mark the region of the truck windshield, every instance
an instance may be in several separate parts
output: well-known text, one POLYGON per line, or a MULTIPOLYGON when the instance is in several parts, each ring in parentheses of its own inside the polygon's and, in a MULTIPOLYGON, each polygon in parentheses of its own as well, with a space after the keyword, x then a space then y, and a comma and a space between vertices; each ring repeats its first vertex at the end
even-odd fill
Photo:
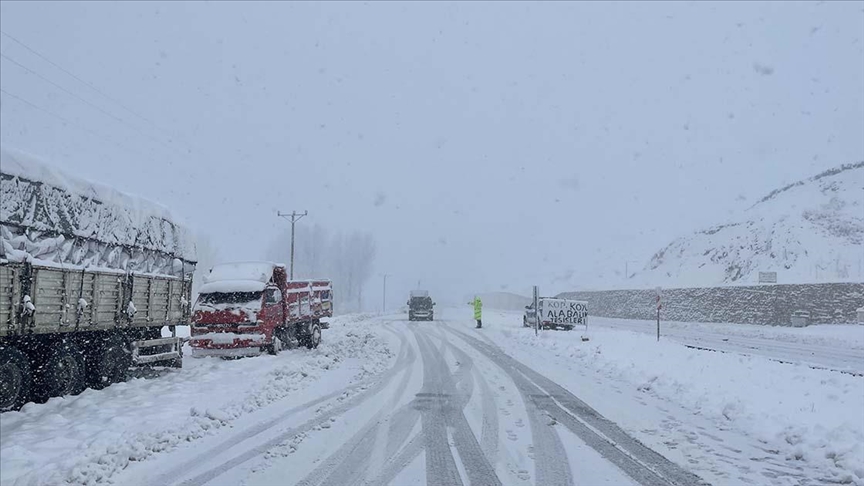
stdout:
POLYGON ((198 301, 199 304, 244 304, 250 302, 261 302, 262 292, 216 292, 210 293, 200 294, 198 301))

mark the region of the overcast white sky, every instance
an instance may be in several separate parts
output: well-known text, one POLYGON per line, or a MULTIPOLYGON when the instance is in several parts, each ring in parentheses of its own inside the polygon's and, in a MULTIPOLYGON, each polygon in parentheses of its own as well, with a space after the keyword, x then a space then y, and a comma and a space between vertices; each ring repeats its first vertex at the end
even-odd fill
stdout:
POLYGON ((2 39, 0 118, 2 143, 43 156, 80 175, 163 203, 211 238, 224 259, 258 259, 285 225, 276 210, 308 209, 311 215, 300 224, 318 223, 332 230, 367 229, 378 241, 377 273, 389 272, 391 295, 400 296, 419 280, 442 298, 501 288, 524 292, 535 282, 550 292, 593 283, 598 269, 611 279, 629 263, 641 267, 653 252, 681 234, 717 223, 777 186, 864 156, 864 2, 570 3, 313 3, 1 2, 1 29, 131 109, 133 114, 82 85, 4 35, 2 39), (17 66, 11 59, 97 106, 110 116, 17 66), (73 123, 69 125, 11 96, 18 96, 73 123))

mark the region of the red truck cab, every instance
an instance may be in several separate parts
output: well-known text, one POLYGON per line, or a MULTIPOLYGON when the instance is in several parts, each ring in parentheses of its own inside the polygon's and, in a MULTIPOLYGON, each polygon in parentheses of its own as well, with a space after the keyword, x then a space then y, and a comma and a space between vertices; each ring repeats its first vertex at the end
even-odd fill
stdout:
POLYGON ((332 286, 330 280, 303 280, 287 281, 285 265, 266 262, 243 262, 217 265, 209 271, 192 311, 192 336, 190 343, 193 357, 211 356, 232 357, 251 356, 263 353, 276 354, 283 349, 302 345, 312 349, 320 345, 322 328, 327 328, 323 318, 332 317, 332 286))

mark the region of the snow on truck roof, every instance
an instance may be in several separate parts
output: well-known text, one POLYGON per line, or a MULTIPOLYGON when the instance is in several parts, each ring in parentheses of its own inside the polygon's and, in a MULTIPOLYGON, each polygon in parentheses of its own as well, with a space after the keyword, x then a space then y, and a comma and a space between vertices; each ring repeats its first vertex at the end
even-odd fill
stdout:
POLYGON ((235 262, 216 265, 210 269, 209 273, 204 276, 204 283, 211 283, 221 281, 255 281, 265 284, 270 282, 275 268, 284 266, 269 262, 235 262))
POLYGON ((65 172, 33 155, 5 146, 0 147, 0 223, 53 232, 73 237, 87 238, 109 244, 147 248, 190 261, 196 260, 195 243, 190 231, 165 207, 157 203, 121 192, 109 186, 92 182, 65 172), (37 200, 44 209, 41 214, 35 211, 37 200))
MULTIPOLYGON (((231 292, 254 292, 264 290, 271 281, 273 273, 276 268, 284 269, 286 265, 267 262, 236 262, 215 265, 204 277, 204 284, 198 293, 231 292)), ((300 280, 287 281, 288 291, 306 292, 310 287, 315 291, 331 290, 330 281, 326 279, 306 279, 300 280)))

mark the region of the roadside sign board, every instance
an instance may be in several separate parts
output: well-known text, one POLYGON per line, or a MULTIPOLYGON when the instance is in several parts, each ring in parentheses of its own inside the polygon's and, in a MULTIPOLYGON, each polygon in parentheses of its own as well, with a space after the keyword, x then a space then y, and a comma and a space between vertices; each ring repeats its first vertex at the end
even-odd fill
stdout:
POLYGON ((540 315, 544 325, 548 323, 554 325, 580 325, 584 324, 588 313, 587 307, 589 302, 563 299, 548 298, 540 299, 540 315))
POLYGON ((758 279, 758 283, 768 283, 777 284, 777 272, 759 272, 758 279))

